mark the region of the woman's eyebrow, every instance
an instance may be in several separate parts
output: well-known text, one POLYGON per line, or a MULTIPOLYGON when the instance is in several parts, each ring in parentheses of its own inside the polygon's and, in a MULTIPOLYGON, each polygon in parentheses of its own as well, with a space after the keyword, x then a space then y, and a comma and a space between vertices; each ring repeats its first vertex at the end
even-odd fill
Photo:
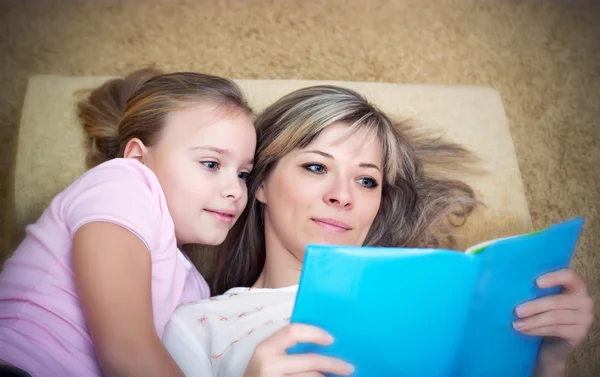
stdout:
POLYGON ((363 163, 365 162, 359 164, 359 166, 363 168, 372 168, 377 170, 381 172, 381 170, 377 165, 370 163, 363 163))
MULTIPOLYGON (((320 155, 326 158, 333 159, 334 159, 334 156, 325 152, 317 150, 309 150, 307 151, 302 152, 305 153, 312 153, 320 155)), ((371 163, 361 162, 358 167, 365 168, 372 168, 377 170, 381 172, 381 169, 375 164, 371 163)))
POLYGON ((320 155, 326 158, 333 159, 334 159, 333 155, 327 153, 322 151, 316 150, 310 150, 302 152, 305 153, 312 153, 320 155))

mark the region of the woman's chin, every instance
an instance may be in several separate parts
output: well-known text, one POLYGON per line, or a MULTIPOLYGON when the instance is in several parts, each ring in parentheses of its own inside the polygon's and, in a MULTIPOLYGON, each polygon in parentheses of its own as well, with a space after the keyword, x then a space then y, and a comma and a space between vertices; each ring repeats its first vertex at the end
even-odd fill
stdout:
POLYGON ((317 245, 338 246, 360 246, 354 242, 344 237, 332 237, 330 234, 326 237, 316 237, 310 241, 305 244, 304 250, 309 245, 317 245))

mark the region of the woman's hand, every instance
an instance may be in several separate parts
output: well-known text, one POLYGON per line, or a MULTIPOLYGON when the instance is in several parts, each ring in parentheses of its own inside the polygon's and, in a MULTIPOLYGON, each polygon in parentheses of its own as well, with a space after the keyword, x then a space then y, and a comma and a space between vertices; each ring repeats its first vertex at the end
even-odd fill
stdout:
MULTIPOLYGON (((542 344, 538 359, 537 371, 564 370, 568 356, 579 343, 586 337, 594 318, 593 301, 587 292, 586 285, 578 275, 571 269, 565 269, 546 274, 537 279, 537 285, 541 288, 548 288, 560 285, 563 289, 562 293, 541 298, 527 302, 516 308, 517 315, 520 319, 514 322, 514 328, 524 334, 546 337, 542 344)), ((544 373, 536 373, 540 376, 551 376, 556 374, 544 373)))
POLYGON ((333 338, 323 330, 312 326, 299 324, 291 324, 282 328, 257 346, 248 364, 244 377, 279 377, 283 376, 306 377, 312 377, 323 376, 323 372, 340 375, 348 375, 353 372, 354 368, 341 360, 316 354, 310 354, 288 355, 285 350, 300 342, 305 343, 312 343, 326 346, 333 342, 333 338))

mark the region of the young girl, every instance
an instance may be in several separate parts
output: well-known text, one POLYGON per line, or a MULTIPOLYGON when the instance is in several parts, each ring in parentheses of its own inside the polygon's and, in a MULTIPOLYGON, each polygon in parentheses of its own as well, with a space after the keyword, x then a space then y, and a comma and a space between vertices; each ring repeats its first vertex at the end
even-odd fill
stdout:
MULTIPOLYGON (((384 114, 355 92, 339 87, 321 86, 298 90, 277 101, 258 116, 255 122, 259 134, 255 165, 249 189, 250 200, 247 210, 217 254, 220 260, 215 283, 215 296, 208 300, 183 305, 176 310, 165 330, 164 343, 188 376, 259 377, 349 375, 353 367, 340 360, 312 354, 286 355, 286 349, 299 342, 328 344, 333 340, 319 328, 297 324, 289 325, 307 244, 368 245, 405 247, 452 246, 451 225, 463 223, 477 204, 472 188, 461 182, 430 175, 426 168, 451 165, 466 159, 470 155, 460 146, 425 137, 404 123, 395 124, 384 114)), ((536 372, 538 376, 562 376, 567 356, 589 330, 592 318, 592 302, 585 290, 585 285, 570 269, 546 275, 537 282, 542 287, 561 285, 566 289, 562 294, 532 301, 519 307, 517 311, 522 320, 513 325, 524 334, 546 336, 547 340, 541 349, 536 372)))
POLYGON ((163 74, 147 68, 106 83, 92 92, 88 99, 79 104, 80 115, 91 144, 90 160, 95 165, 55 198, 36 223, 27 227, 26 237, 5 265, 0 277, 0 361, 28 371, 32 376, 176 376, 182 373, 161 343, 164 327, 178 305, 209 297, 209 287, 204 279, 179 249, 181 245, 191 243, 215 245, 221 244, 247 204, 246 178, 252 168, 257 135, 251 120, 251 110, 238 87, 227 79, 196 73, 163 74))

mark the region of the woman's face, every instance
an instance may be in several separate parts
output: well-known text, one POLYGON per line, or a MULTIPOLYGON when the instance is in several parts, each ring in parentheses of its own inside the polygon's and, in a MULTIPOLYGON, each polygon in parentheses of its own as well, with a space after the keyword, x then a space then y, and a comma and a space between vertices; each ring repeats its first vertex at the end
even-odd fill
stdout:
POLYGON ((383 173, 382 148, 381 141, 361 130, 346 138, 347 124, 334 124, 325 129, 307 148, 295 150, 282 158, 255 195, 259 201, 265 204, 265 237, 269 248, 288 250, 302 261, 306 244, 362 245, 380 207, 383 173))

